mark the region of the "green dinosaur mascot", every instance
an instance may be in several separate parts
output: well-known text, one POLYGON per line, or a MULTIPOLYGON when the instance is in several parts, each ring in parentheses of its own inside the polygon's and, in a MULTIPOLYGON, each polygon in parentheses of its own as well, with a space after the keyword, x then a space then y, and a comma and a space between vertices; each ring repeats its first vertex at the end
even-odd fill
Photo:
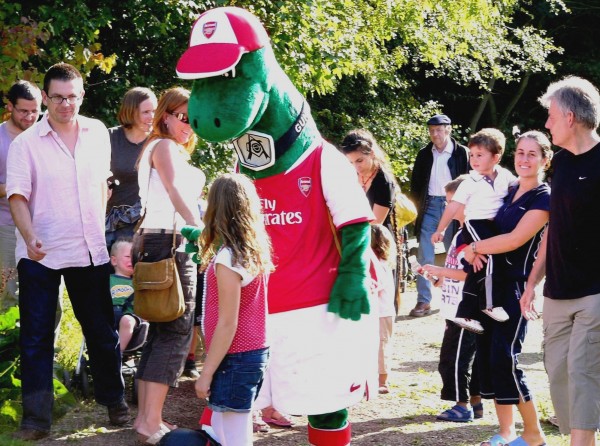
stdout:
POLYGON ((271 406, 291 414, 309 415, 309 442, 314 445, 341 446, 349 444, 351 436, 346 408, 360 401, 369 391, 367 379, 376 376, 377 318, 370 314, 368 273, 371 209, 357 181, 355 172, 342 154, 320 137, 307 103, 277 63, 265 30, 257 18, 245 10, 233 7, 211 9, 201 15, 193 27, 189 47, 177 64, 178 77, 194 80, 188 111, 191 127, 201 137, 211 142, 232 141, 238 155, 240 171, 253 178, 262 201, 265 222, 273 243, 273 256, 276 269, 270 278, 268 299, 271 348, 269 371, 256 403, 257 408, 271 406))

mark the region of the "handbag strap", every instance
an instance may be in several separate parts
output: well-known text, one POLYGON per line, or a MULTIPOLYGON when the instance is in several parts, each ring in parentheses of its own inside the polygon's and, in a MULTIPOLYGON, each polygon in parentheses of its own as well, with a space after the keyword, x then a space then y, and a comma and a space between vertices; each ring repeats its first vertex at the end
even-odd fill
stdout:
MULTIPOLYGON (((147 205, 149 194, 150 181, 152 165, 152 152, 155 148, 156 144, 150 148, 149 162, 150 166, 149 167, 148 180, 146 194, 146 199, 143 208, 144 212, 133 231, 137 232, 141 225, 146 215, 147 211, 147 205)), ((175 258, 176 242, 176 215, 177 211, 174 209, 173 218, 173 232, 171 252, 171 256, 175 258)), ((138 254, 138 261, 141 261, 141 256, 143 252, 144 246, 144 238, 141 238, 140 251, 138 254)))
POLYGON ((156 142, 152 147, 147 150, 150 150, 149 160, 148 160, 150 165, 149 167, 148 180, 146 190, 146 199, 144 204, 143 205, 143 211, 144 211, 135 227, 134 228, 134 233, 138 231, 140 228, 145 218, 147 210, 147 205, 149 192, 150 180, 152 165, 152 151, 153 151, 156 144, 156 142))

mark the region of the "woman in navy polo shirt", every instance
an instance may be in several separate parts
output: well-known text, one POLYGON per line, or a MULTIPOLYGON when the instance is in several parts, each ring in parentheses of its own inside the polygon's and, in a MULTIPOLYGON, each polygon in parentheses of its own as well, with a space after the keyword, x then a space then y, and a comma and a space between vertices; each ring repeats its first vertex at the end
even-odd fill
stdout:
POLYGON ((514 160, 514 166, 519 178, 518 185, 511 188, 503 206, 498 212, 495 220, 500 235, 476 242, 465 250, 466 258, 474 261, 474 268, 482 266, 486 254, 504 254, 504 269, 498 273, 505 275, 505 309, 510 317, 508 321, 500 323, 486 317, 484 323, 484 332, 477 340, 477 357, 482 398, 494 399, 499 425, 499 432, 488 441, 481 443, 482 446, 496 446, 502 444, 539 446, 545 443, 535 406, 523 372, 519 367, 518 360, 527 329, 527 320, 522 316, 519 302, 539 248, 541 237, 549 218, 550 188, 542 179, 544 170, 549 164, 552 156, 551 143, 542 132, 530 131, 518 136, 514 160), (517 405, 523 419, 524 428, 521 437, 516 438, 513 405, 517 405))

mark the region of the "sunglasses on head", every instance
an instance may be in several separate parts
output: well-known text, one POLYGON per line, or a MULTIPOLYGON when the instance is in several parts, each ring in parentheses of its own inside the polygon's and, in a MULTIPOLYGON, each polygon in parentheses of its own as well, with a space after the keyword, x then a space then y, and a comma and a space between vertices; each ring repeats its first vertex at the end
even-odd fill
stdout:
POLYGON ((346 151, 358 149, 361 145, 362 146, 370 147, 370 144, 366 141, 361 139, 357 139, 357 140, 350 142, 343 146, 342 145, 342 149, 346 151))
POLYGON ((169 114, 173 116, 178 120, 183 123, 188 124, 190 123, 188 115, 185 113, 181 113, 169 112, 169 114))

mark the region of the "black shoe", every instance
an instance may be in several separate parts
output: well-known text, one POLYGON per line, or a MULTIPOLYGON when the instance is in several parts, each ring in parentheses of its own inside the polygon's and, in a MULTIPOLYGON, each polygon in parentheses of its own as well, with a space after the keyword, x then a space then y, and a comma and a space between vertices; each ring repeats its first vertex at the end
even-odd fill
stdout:
POLYGON ((45 431, 28 428, 21 428, 21 429, 13 433, 13 438, 25 441, 34 441, 39 440, 45 438, 49 435, 49 431, 45 431))
POLYGON ((200 375, 196 367, 196 364, 194 360, 188 359, 187 359, 185 363, 183 374, 188 377, 197 379, 200 375))
POLYGON ((108 406, 108 413, 109 419, 111 424, 115 425, 120 426, 124 425, 130 421, 131 417, 129 408, 126 402, 123 399, 122 401, 112 406, 108 406))

